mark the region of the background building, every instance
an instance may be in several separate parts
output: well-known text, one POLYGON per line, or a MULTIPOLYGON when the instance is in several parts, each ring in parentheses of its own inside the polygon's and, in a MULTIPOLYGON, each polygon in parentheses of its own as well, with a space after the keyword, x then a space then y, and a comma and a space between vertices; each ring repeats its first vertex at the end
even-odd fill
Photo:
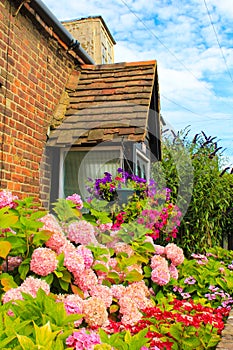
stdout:
POLYGON ((78 19, 62 22, 63 26, 72 34, 74 38, 78 39, 82 46, 85 50, 93 59, 96 64, 106 64, 114 62, 114 46, 116 43, 107 26, 101 16, 93 16, 95 17, 90 17, 78 19))

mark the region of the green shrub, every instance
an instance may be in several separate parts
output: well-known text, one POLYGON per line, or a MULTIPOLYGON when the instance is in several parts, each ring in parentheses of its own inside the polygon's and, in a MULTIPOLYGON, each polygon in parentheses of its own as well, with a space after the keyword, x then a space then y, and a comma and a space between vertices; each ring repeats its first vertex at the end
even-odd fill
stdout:
POLYGON ((206 136, 204 132, 196 135, 192 141, 188 140, 189 130, 186 134, 181 133, 173 140, 165 140, 163 144, 163 158, 160 163, 154 165, 153 176, 156 179, 159 175, 164 177, 166 182, 166 186, 172 190, 171 196, 174 203, 178 205, 185 214, 180 225, 178 237, 178 245, 184 249, 186 256, 196 252, 201 253, 206 251, 209 247, 213 247, 217 245, 223 245, 224 237, 227 239, 233 232, 233 175, 221 170, 221 164, 223 157, 215 140, 216 138, 206 136))

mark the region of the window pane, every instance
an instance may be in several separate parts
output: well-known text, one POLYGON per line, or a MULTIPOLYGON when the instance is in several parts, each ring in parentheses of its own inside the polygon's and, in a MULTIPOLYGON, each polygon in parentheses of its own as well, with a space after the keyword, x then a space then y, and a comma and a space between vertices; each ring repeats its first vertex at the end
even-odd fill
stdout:
POLYGON ((104 176, 104 172, 107 171, 115 175, 119 166, 120 168, 120 150, 108 150, 102 151, 91 151, 87 152, 83 151, 70 151, 66 156, 64 163, 64 195, 66 196, 70 195, 74 193, 78 193, 84 198, 89 195, 85 189, 86 182, 88 178, 96 179, 104 176))

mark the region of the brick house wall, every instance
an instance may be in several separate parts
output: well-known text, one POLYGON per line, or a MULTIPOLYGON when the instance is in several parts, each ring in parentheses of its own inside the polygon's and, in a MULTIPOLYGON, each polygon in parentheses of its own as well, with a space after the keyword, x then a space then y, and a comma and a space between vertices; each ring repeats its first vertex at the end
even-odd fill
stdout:
POLYGON ((51 123, 54 111, 64 90, 65 85, 71 72, 80 60, 73 54, 68 52, 64 44, 30 7, 30 3, 22 6, 16 16, 17 7, 15 7, 15 1, 1 0, 0 5, 0 190, 7 189, 22 198, 25 194, 39 198, 39 191, 43 200, 48 197, 50 183, 49 168, 41 164, 47 137, 47 130, 51 123), (43 188, 40 188, 40 177, 47 175, 43 182, 43 188), (42 168, 43 174, 39 173, 42 168))

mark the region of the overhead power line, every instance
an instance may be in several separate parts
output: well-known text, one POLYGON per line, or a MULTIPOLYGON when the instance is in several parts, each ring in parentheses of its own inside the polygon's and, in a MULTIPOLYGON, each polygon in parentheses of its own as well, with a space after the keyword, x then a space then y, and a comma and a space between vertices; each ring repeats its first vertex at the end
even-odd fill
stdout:
POLYGON ((230 78, 232 83, 233 83, 233 78, 230 71, 224 54, 218 38, 217 32, 214 25, 209 9, 207 5, 206 0, 203 0, 205 5, 208 16, 212 27, 216 38, 216 40, 218 44, 222 57, 226 67, 227 72, 230 78))
POLYGON ((180 63, 180 65, 184 67, 184 69, 190 73, 195 79, 197 81, 207 90, 212 93, 212 91, 204 85, 192 71, 176 56, 161 40, 145 23, 129 6, 124 0, 120 0, 128 9, 143 25, 148 32, 167 50, 176 60, 176 61, 180 63))

